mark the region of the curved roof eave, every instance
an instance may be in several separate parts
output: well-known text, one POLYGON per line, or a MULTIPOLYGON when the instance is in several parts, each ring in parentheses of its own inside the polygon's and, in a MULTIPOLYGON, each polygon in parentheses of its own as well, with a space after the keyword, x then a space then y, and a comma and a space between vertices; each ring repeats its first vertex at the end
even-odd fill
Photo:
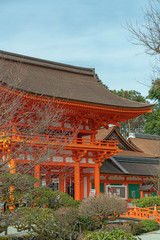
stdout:
POLYGON ((78 67, 60 63, 30 57, 17 54, 0 51, 0 59, 5 61, 5 67, 13 67, 12 71, 18 68, 14 68, 15 64, 20 63, 22 75, 21 78, 21 82, 18 87, 13 80, 8 78, 1 80, 6 84, 26 92, 33 94, 59 99, 67 101, 76 102, 85 104, 89 104, 98 106, 119 109, 138 110, 146 112, 154 106, 153 104, 141 103, 129 100, 118 96, 114 94, 107 89, 100 83, 98 78, 95 73, 94 68, 86 68, 78 67))

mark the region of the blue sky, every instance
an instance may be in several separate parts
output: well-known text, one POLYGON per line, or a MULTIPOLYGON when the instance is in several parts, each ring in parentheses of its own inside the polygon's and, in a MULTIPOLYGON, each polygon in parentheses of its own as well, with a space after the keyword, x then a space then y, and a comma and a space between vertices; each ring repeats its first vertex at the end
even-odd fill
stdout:
POLYGON ((143 96, 147 95, 148 89, 145 85, 149 85, 152 71, 151 66, 151 59, 143 53, 144 49, 138 46, 132 45, 128 40, 130 36, 126 28, 126 20, 134 22, 137 20, 141 22, 147 0, 68 0, 0 0, 0 49, 2 50, 55 61, 75 65, 94 68, 100 79, 111 89, 135 90, 141 92, 143 96))

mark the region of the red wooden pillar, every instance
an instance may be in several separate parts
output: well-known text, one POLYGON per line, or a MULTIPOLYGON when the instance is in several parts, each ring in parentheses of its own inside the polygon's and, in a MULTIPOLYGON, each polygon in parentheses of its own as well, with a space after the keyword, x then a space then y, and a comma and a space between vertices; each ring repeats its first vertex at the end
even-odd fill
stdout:
POLYGON ((89 197, 90 191, 90 178, 91 177, 87 176, 87 197, 89 197))
POLYGON ((46 185, 47 187, 50 182, 51 184, 51 171, 49 171, 51 170, 47 171, 46 176, 46 185))
POLYGON ((61 192, 65 192, 64 189, 64 174, 60 172, 59 175, 59 189, 61 192))
POLYGON ((81 176, 81 186, 80 197, 81 195, 80 199, 82 200, 84 197, 84 176, 81 176))
POLYGON ((10 173, 16 173, 16 164, 15 159, 11 159, 10 164, 10 173))
MULTIPOLYGON (((14 174, 15 172, 16 174, 16 164, 15 159, 11 159, 10 164, 10 173, 14 174)), ((14 186, 10 186, 10 196, 11 202, 14 201, 14 197, 13 197, 12 193, 14 189, 14 186)), ((12 212, 15 208, 15 205, 11 206, 9 206, 9 210, 12 212)))
MULTIPOLYGON (((39 181, 40 179, 40 164, 37 164, 34 168, 34 177, 38 179, 39 181)), ((35 187, 39 187, 40 185, 40 183, 36 183, 35 186, 35 187)))
POLYGON ((94 176, 95 186, 96 194, 98 195, 100 192, 100 172, 99 163, 95 163, 94 176))
POLYGON ((80 169, 79 162, 77 162, 75 163, 74 172, 74 190, 75 200, 80 200, 80 169))

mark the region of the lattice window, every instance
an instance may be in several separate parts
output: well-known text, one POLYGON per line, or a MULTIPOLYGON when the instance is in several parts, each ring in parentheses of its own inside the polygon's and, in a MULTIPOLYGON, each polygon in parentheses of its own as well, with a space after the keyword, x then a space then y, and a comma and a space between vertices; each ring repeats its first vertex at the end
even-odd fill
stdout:
POLYGON ((108 185, 106 189, 106 193, 109 194, 115 195, 121 197, 123 199, 127 199, 127 186, 121 185, 108 185))

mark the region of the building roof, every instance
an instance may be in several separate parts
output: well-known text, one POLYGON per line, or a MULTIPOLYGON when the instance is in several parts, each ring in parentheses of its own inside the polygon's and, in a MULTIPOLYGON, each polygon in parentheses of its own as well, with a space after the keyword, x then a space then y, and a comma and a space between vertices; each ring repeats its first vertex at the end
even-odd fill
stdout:
POLYGON ((130 133, 129 136, 129 138, 138 138, 143 139, 156 140, 160 140, 160 136, 156 135, 145 134, 141 133, 130 133))
POLYGON ((154 158, 157 157, 153 154, 148 153, 147 155, 147 153, 135 151, 124 150, 122 151, 117 153, 118 156, 134 157, 137 158, 154 158))
MULTIPOLYGON (((122 135, 119 131, 118 127, 114 126, 112 126, 107 129, 105 128, 101 128, 101 129, 97 131, 96 138, 100 140, 118 140, 121 145, 120 147, 119 145, 120 150, 121 148, 122 144, 125 149, 126 150, 139 152, 143 152, 135 146, 134 146, 127 141, 122 135)), ((120 154, 119 152, 118 154, 120 154)))
POLYGON ((97 131, 96 138, 100 140, 107 140, 109 136, 114 132, 112 131, 114 131, 118 132, 116 131, 117 127, 113 126, 112 127, 108 127, 106 130, 106 128, 102 128, 98 130, 97 131))
MULTIPOLYGON (((126 140, 120 133, 117 127, 113 126, 108 129, 102 129, 97 132, 96 138, 101 140, 105 139, 106 140, 118 140, 119 142, 119 148, 123 150, 122 151, 117 153, 117 155, 115 156, 110 157, 110 159, 106 159, 102 166, 100 170, 101 174, 113 174, 132 175, 151 176, 155 175, 160 169, 159 160, 156 154, 153 153, 153 151, 143 151, 142 147, 138 144, 134 146, 131 142, 126 140)), ((143 140, 141 143, 143 146, 144 139, 140 139, 143 140)), ((158 141, 156 140, 149 140, 152 141, 158 141)), ((151 143, 151 147, 153 147, 152 145, 151 143)), ((159 151, 159 149, 156 150, 159 151)))
POLYGON ((106 159, 101 168, 100 169, 100 173, 103 174, 112 174, 127 175, 154 176, 160 170, 160 166, 158 160, 156 159, 151 159, 148 161, 146 161, 146 159, 141 160, 143 159, 137 158, 138 159, 127 157, 126 158, 124 157, 122 158, 118 156, 114 157, 115 162, 114 160, 113 162, 112 159, 106 159), (116 162, 118 163, 116 165, 115 161, 116 162))
POLYGON ((118 147, 123 150, 119 152, 118 151, 117 156, 122 156, 140 158, 158 158, 159 155, 157 154, 160 154, 160 141, 155 141, 148 142, 146 139, 144 142, 144 139, 137 140, 136 138, 129 138, 129 140, 127 140, 123 137, 119 131, 118 127, 114 126, 112 126, 107 129, 103 128, 97 131, 96 138, 96 139, 103 140, 117 140, 119 141, 119 145, 118 147), (145 146, 143 144, 143 143, 147 145, 145 146), (150 145, 148 147, 147 143, 148 144, 150 145), (155 144, 154 148, 152 145, 154 145, 155 144), (134 143, 135 141, 135 145, 134 143), (140 141, 140 145, 139 143, 140 141), (150 149, 151 147, 151 151, 150 149))
POLYGON ((115 95, 108 90, 100 83, 98 78, 93 68, 86 68, 78 67, 60 63, 35 58, 12 53, 0 51, 0 58, 2 62, 5 60, 5 65, 12 66, 14 70, 18 68, 15 67, 17 63, 21 63, 22 69, 22 76, 21 81, 18 87, 17 87, 16 83, 9 78, 4 78, 0 80, 4 83, 12 86, 31 93, 53 97, 60 99, 68 100, 107 106, 111 107, 129 109, 140 109, 138 110, 150 109, 154 104, 141 103, 132 101, 115 95))
POLYGON ((103 174, 120 174, 121 176, 121 174, 125 175, 124 174, 110 159, 106 159, 105 162, 103 162, 102 166, 100 168, 100 173, 103 174))
POLYGON ((160 140, 157 140, 150 138, 151 139, 147 138, 129 138, 129 142, 135 146, 136 146, 144 152, 144 153, 149 154, 150 154, 155 157, 160 157, 160 140))

